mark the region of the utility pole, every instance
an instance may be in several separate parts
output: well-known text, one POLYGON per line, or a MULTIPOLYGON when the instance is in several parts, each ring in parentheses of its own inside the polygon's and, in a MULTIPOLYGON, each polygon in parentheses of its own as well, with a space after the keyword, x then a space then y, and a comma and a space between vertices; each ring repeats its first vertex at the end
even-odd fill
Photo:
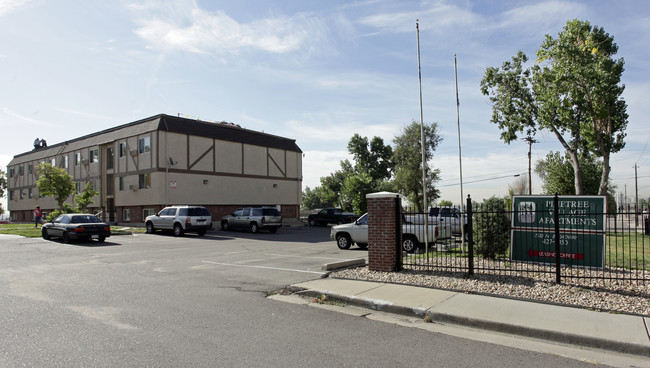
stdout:
POLYGON ((528 183, 529 195, 532 195, 532 191, 531 168, 531 154, 532 144, 537 142, 535 139, 530 136, 527 137, 523 139, 523 140, 528 142, 529 146, 528 155, 528 183))

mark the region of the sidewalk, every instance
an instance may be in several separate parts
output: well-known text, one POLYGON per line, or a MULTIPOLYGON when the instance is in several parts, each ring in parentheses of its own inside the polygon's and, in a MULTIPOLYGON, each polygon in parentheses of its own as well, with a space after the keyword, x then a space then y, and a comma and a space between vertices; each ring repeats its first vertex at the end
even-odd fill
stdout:
POLYGON ((650 317, 645 317, 599 312, 575 308, 503 298, 468 294, 429 288, 364 281, 326 278, 292 285, 289 289, 294 292, 315 297, 325 295, 330 299, 375 310, 422 317, 428 316, 432 322, 457 325, 546 340, 554 342, 618 352, 646 357, 650 357, 650 317))

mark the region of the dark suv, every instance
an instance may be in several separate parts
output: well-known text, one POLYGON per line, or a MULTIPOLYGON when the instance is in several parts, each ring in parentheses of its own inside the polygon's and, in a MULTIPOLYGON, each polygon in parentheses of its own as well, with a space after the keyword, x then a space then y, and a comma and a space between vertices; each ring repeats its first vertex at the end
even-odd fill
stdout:
POLYGON ((200 236, 204 236, 208 229, 212 229, 212 220, 210 212, 204 207, 200 206, 171 206, 163 209, 155 215, 148 216, 145 220, 146 233, 152 234, 157 230, 172 230, 175 236, 181 236, 186 232, 195 232, 200 236))
POLYGON ((282 227, 282 218, 280 212, 274 207, 245 207, 237 210, 233 213, 222 218, 221 223, 222 230, 239 229, 249 229, 254 233, 255 233, 262 229, 268 230, 273 233, 277 232, 278 228, 282 227))

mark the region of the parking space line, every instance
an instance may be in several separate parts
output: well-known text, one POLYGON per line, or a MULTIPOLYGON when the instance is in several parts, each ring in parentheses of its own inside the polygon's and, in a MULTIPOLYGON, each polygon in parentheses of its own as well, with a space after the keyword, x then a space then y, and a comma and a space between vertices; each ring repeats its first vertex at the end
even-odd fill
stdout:
POLYGON ((326 272, 311 271, 295 269, 282 268, 266 266, 259 266, 247 265, 227 263, 214 262, 210 261, 201 261, 204 263, 219 265, 240 267, 253 268, 265 269, 283 271, 295 272, 304 273, 316 274, 323 275, 328 273, 326 272))

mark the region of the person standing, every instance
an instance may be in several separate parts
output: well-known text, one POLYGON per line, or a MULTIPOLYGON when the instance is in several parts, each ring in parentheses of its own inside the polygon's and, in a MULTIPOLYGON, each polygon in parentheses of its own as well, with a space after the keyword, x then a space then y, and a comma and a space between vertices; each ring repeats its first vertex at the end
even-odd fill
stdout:
POLYGON ((35 223, 35 227, 38 227, 38 224, 41 222, 42 212, 40 208, 40 206, 36 206, 36 208, 34 211, 35 223))

